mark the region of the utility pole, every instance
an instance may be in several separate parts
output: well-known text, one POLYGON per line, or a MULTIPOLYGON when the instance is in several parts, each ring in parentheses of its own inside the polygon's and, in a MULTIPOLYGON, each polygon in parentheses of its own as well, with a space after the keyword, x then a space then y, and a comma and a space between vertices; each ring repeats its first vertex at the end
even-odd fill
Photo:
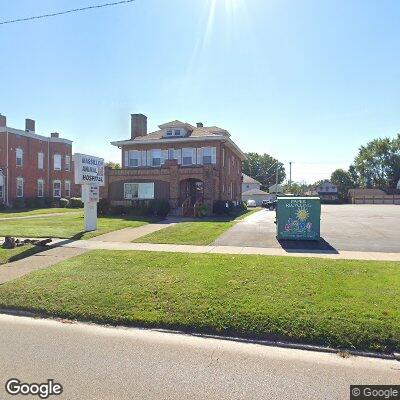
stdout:
POLYGON ((278 194, 278 168, 279 164, 280 163, 276 162, 276 198, 278 194))
POLYGON ((291 194, 291 188, 292 180, 291 176, 292 178, 292 172, 291 174, 292 168, 292 163, 290 160, 289 165, 289 191, 291 194))

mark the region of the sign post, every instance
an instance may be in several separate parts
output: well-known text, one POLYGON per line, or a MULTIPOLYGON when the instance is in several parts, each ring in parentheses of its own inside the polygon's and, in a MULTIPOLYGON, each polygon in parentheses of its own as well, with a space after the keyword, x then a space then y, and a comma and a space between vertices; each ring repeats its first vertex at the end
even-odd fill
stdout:
POLYGON ((74 156, 75 183, 82 185, 82 200, 84 204, 84 214, 85 232, 92 231, 97 229, 97 204, 99 200, 99 187, 104 185, 104 159, 84 154, 76 153, 74 156))

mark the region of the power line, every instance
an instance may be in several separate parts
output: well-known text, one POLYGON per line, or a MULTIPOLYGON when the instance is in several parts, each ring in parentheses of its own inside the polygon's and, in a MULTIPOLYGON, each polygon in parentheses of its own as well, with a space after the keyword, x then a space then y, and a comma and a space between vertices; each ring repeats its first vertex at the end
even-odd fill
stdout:
POLYGON ((119 1, 110 3, 106 3, 90 6, 79 8, 52 13, 41 15, 22 18, 12 20, 0 21, 0 25, 8 24, 27 21, 52 17, 58 16, 66 14, 75 13, 88 10, 119 5, 124 4, 131 3, 136 0, 123 0, 119 1))

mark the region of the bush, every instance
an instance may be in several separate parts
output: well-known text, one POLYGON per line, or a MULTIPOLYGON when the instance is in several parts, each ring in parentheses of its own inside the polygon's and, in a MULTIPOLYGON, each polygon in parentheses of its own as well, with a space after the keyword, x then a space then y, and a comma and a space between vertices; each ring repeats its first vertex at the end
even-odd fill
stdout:
POLYGON ((237 209, 238 208, 240 212, 246 212, 248 208, 246 203, 242 201, 241 202, 240 201, 238 205, 237 209))
POLYGON ((6 208, 6 204, 2 201, 0 201, 0 210, 5 210, 6 208))
POLYGON ((59 204, 61 208, 65 208, 68 207, 69 203, 69 200, 65 198, 62 198, 59 200, 59 204))
POLYGON ((72 197, 69 202, 69 208, 83 208, 83 206, 84 206, 82 201, 81 198, 72 197))
POLYGON ((202 204, 198 207, 197 212, 197 216, 199 217, 203 217, 208 215, 208 206, 206 204, 202 204))
POLYGON ((110 206, 110 211, 112 215, 118 215, 122 216, 127 215, 130 213, 130 207, 128 206, 120 205, 110 206))
POLYGON ((25 198, 25 207, 31 209, 36 208, 36 203, 35 198, 25 198))
POLYGON ((51 199, 50 203, 50 207, 53 208, 59 208, 60 206, 60 200, 58 199, 53 199, 55 198, 51 199))
POLYGON ((45 198, 35 198, 34 203, 34 208, 45 208, 47 207, 47 203, 45 198))
POLYGON ((17 198, 12 201, 12 208, 17 209, 21 209, 25 208, 25 203, 24 199, 20 198, 17 198))
POLYGON ((216 200, 213 205, 213 213, 217 215, 225 215, 229 214, 229 211, 228 202, 223 200, 216 200))
POLYGON ((110 212, 110 204, 108 200, 104 198, 100 199, 97 205, 97 215, 99 216, 104 215, 102 216, 109 214, 110 212))
POLYGON ((155 199, 150 201, 149 206, 149 210, 151 214, 158 217, 165 218, 168 214, 170 211, 170 205, 168 200, 166 199, 155 199))
POLYGON ((134 200, 133 202, 132 200, 132 205, 129 212, 131 216, 143 216, 151 214, 150 206, 149 204, 149 200, 134 200))

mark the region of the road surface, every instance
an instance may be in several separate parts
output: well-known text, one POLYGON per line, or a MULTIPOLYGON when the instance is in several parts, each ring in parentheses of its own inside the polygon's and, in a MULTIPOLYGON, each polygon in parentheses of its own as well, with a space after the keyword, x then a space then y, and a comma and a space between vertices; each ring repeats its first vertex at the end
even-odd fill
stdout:
POLYGON ((5 394, 4 385, 9 378, 18 378, 23 382, 44 382, 51 378, 62 384, 64 391, 61 396, 53 396, 49 399, 102 399, 147 399, 167 400, 181 399, 292 399, 348 399, 350 384, 392 384, 400 382, 400 363, 395 361, 354 357, 344 359, 335 354, 330 354, 280 348, 140 329, 110 328, 93 325, 63 323, 55 321, 0 315, 0 368, 1 374, 0 399, 30 399, 25 396, 9 396, 5 394))

